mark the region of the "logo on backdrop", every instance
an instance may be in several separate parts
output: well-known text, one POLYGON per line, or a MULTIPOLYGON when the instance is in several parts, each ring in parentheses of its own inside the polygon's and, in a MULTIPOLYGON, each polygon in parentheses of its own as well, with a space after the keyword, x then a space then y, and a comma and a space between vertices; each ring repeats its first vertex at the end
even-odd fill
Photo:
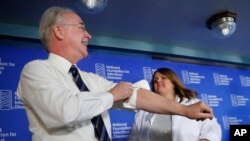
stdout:
POLYGON ((143 73, 144 79, 148 81, 150 84, 151 82, 152 77, 153 73, 158 69, 153 69, 150 67, 143 67, 142 70, 143 68, 143 73))
POLYGON ((12 91, 10 90, 0 90, 0 110, 5 110, 20 109, 24 109, 23 105, 22 107, 22 103, 19 99, 15 93, 15 97, 16 98, 12 99, 12 91), (14 99, 14 105, 12 104, 13 102, 14 99))
POLYGON ((3 110, 11 110, 12 108, 12 94, 11 90, 0 90, 0 109, 3 110))
POLYGON ((4 71, 6 67, 15 67, 15 63, 11 62, 6 62, 2 61, 2 58, 0 58, 0 75, 3 74, 4 71))
POLYGON ((152 71, 150 67, 143 67, 143 73, 144 79, 148 81, 149 82, 151 82, 152 75, 152 71))
POLYGON ((226 85, 226 86, 230 85, 230 82, 234 79, 232 78, 231 78, 224 74, 214 73, 213 72, 213 76, 215 85, 226 85))
POLYGON ((129 124, 125 122, 126 123, 122 123, 116 122, 117 123, 112 123, 113 136, 113 140, 114 139, 126 138, 130 132, 132 127, 127 125, 129 124))
POLYGON ((207 104, 212 107, 219 107, 220 102, 224 101, 223 100, 223 98, 221 98, 216 95, 201 94, 201 97, 202 101, 203 101, 207 104))
POLYGON ((108 78, 106 76, 105 65, 101 63, 97 63, 96 62, 95 67, 96 75, 97 73, 100 77, 101 76, 105 78, 108 78))
POLYGON ((240 80, 242 87, 250 87, 250 77, 245 76, 243 75, 238 76, 240 77, 240 80))
POLYGON ((238 119, 237 117, 223 116, 222 119, 224 127, 224 129, 229 130, 231 124, 232 125, 240 125, 241 124, 243 120, 242 119, 238 119))
POLYGON ((106 65, 102 63, 95 63, 95 70, 96 74, 100 75, 101 76, 110 80, 122 80, 124 75, 125 74, 129 74, 130 72, 130 71, 125 69, 121 69, 121 66, 107 65, 106 65))
POLYGON ((232 105, 233 107, 246 106, 248 101, 249 101, 249 98, 244 97, 243 95, 239 95, 231 94, 230 96, 232 105))
POLYGON ((198 74, 200 73, 196 72, 190 72, 186 70, 183 70, 181 71, 184 84, 200 84, 203 78, 204 80, 205 78, 206 77, 198 74))

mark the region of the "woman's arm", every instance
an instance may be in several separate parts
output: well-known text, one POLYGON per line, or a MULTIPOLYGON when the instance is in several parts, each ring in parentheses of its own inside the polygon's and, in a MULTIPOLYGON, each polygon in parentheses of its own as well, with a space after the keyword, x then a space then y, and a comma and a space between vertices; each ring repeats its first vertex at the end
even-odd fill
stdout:
POLYGON ((191 119, 200 119, 202 120, 208 118, 212 119, 213 117, 213 113, 211 108, 207 106, 204 102, 201 101, 194 104, 188 105, 189 106, 183 105, 178 103, 162 97, 162 96, 159 95, 148 90, 140 88, 140 89, 137 90, 136 107, 136 108, 151 112, 163 114, 166 114, 179 115, 187 117, 191 119))

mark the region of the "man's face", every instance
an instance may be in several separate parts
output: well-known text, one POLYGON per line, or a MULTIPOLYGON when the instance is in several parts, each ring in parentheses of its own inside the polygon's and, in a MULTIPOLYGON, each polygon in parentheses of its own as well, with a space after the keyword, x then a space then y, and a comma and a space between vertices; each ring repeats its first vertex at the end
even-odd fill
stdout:
POLYGON ((91 36, 87 31, 84 23, 80 17, 74 13, 66 13, 65 16, 67 20, 62 25, 65 29, 65 38, 67 46, 71 49, 69 49, 72 54, 73 55, 79 59, 83 58, 87 56, 88 56, 87 46, 89 41, 91 38, 91 36))

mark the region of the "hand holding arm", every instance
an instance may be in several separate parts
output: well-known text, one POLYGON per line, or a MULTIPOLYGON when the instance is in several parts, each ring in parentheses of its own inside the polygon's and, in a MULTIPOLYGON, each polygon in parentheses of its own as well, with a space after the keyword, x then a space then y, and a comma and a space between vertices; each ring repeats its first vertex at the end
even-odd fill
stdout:
POLYGON ((203 102, 201 101, 200 101, 196 103, 191 105, 186 106, 185 109, 186 109, 184 115, 185 116, 191 119, 203 120, 207 118, 212 119, 213 117, 213 113, 212 109, 203 102))
POLYGON ((110 90, 108 91, 113 95, 114 101, 119 101, 128 99, 131 96, 132 92, 132 84, 128 82, 121 82, 116 85, 110 90))

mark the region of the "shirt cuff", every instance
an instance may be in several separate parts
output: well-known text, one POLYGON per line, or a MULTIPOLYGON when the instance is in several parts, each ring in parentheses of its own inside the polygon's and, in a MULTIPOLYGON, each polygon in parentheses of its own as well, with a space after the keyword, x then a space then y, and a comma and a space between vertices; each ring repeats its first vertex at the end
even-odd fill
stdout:
POLYGON ((123 105, 124 107, 132 109, 136 109, 136 105, 137 95, 137 90, 140 88, 137 87, 133 87, 133 91, 131 96, 128 101, 129 102, 124 102, 123 105))
POLYGON ((143 79, 144 80, 137 81, 137 82, 133 84, 133 91, 131 96, 128 101, 129 102, 123 102, 123 106, 127 108, 134 109, 136 109, 137 91, 140 87, 141 88, 145 89, 150 90, 150 87, 148 81, 143 79))

